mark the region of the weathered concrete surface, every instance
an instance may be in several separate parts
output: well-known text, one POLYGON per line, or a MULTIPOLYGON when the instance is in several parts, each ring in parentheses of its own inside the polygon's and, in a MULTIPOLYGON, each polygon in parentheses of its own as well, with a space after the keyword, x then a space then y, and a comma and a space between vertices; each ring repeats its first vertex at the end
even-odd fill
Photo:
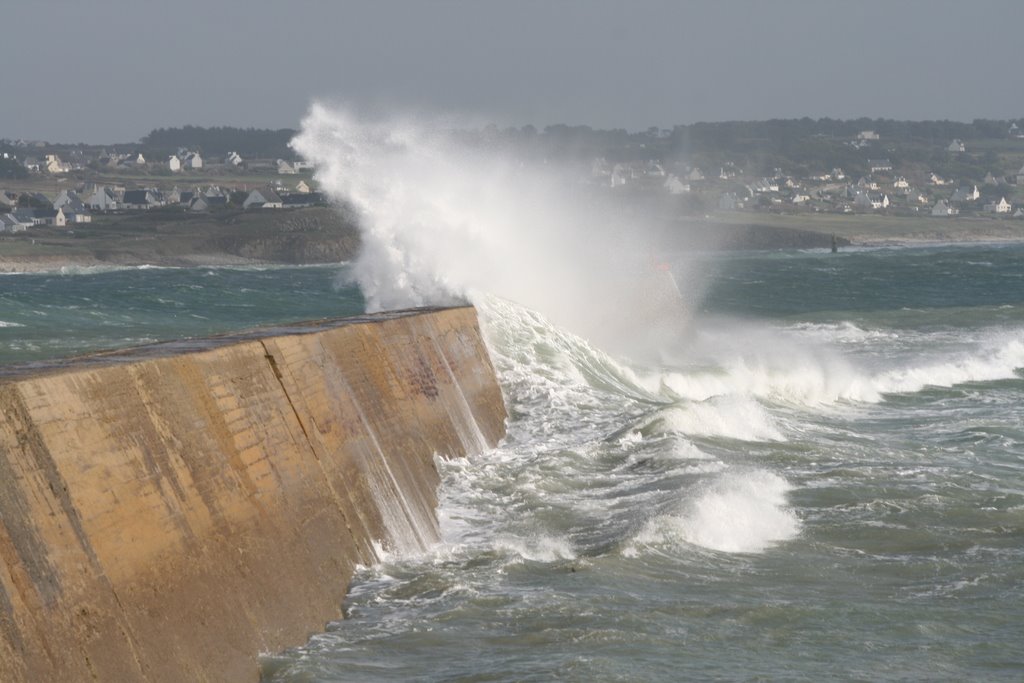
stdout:
POLYGON ((471 307, 390 314, 150 347, 0 370, 0 681, 238 681, 258 678, 257 654, 299 644, 339 613, 354 564, 374 561, 376 546, 416 549, 437 539, 435 454, 458 456, 494 445, 504 432, 505 408, 471 307))

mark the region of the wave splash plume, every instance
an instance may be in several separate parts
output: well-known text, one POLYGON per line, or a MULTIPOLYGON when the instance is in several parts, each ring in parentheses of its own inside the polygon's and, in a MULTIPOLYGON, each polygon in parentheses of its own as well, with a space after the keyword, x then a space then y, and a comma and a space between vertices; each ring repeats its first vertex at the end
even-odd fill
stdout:
POLYGON ((291 145, 315 165, 317 181, 330 198, 354 207, 361 225, 363 249, 350 274, 365 295, 370 310, 450 303, 486 293, 518 302, 591 339, 613 342, 625 336, 636 336, 636 324, 648 324, 667 315, 684 321, 695 298, 691 287, 686 297, 667 291, 653 264, 659 257, 657 207, 637 202, 626 207, 581 182, 581 169, 533 158, 496 144, 470 143, 451 127, 451 121, 404 118, 370 121, 342 110, 314 104, 291 145))

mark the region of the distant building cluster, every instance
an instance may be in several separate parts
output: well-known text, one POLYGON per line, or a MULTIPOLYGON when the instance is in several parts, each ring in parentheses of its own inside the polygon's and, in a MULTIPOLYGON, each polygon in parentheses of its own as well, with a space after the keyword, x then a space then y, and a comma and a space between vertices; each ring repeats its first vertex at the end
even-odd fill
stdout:
MULTIPOLYGON (((1024 218, 1024 166, 1010 175, 996 168, 1008 159, 1024 160, 1013 152, 996 154, 989 138, 942 139, 921 134, 914 138, 914 155, 875 130, 853 129, 836 138, 817 131, 796 140, 793 152, 778 153, 773 161, 764 164, 763 135, 741 151, 717 152, 692 158, 666 158, 677 152, 665 144, 667 130, 640 140, 628 135, 613 144, 593 143, 607 155, 594 157, 579 168, 580 182, 614 193, 640 193, 666 196, 688 211, 815 212, 847 214, 875 212, 940 217, 963 215, 1024 218), (767 170, 769 163, 790 167, 767 170)), ((39 225, 66 226, 90 222, 95 214, 173 208, 190 213, 226 209, 279 209, 324 203, 305 179, 286 189, 283 177, 310 173, 312 164, 294 159, 248 159, 236 151, 209 159, 197 149, 181 147, 173 154, 150 160, 140 151, 113 151, 89 146, 61 146, 0 140, 3 167, 53 180, 57 184, 84 178, 98 181, 62 191, 54 199, 35 193, 0 193, 0 232, 17 232, 39 225), (171 182, 194 183, 204 178, 212 182, 203 186, 165 189, 171 182), (102 184, 104 178, 115 178, 117 184, 102 184)), ((1011 140, 1024 139, 1024 132, 1013 122, 1005 132, 1011 140)))
POLYGON ((7 233, 23 232, 35 226, 73 227, 77 224, 92 223, 94 214, 104 214, 147 211, 164 207, 195 213, 204 213, 232 207, 243 209, 281 209, 309 207, 326 203, 322 193, 313 191, 305 180, 301 180, 290 189, 279 184, 248 190, 235 190, 215 185, 185 189, 162 190, 156 187, 128 188, 116 185, 84 185, 77 189, 62 189, 54 199, 41 192, 20 193, 0 191, 0 232, 7 233))
POLYGON ((31 174, 61 175, 83 170, 145 172, 164 171, 172 174, 227 170, 251 171, 293 175, 312 170, 312 164, 301 160, 269 159, 245 159, 236 151, 231 151, 222 158, 206 159, 199 150, 179 148, 176 153, 165 158, 155 159, 147 158, 142 151, 124 152, 115 152, 100 148, 73 149, 66 160, 55 153, 37 155, 33 150, 47 147, 47 143, 35 142, 0 140, 8 146, 25 151, 17 154, 3 153, 2 158, 15 159, 31 174))
MULTIPOLYGON (((721 211, 792 210, 840 213, 891 211, 939 217, 957 215, 963 212, 1024 218, 1024 209, 1014 207, 1004 195, 1012 195, 1018 187, 1024 187, 1024 165, 1016 174, 1004 176, 988 173, 983 182, 991 201, 985 202, 978 185, 944 178, 931 171, 899 173, 888 157, 866 157, 863 163, 868 173, 853 179, 837 166, 828 172, 796 174, 776 168, 768 176, 755 176, 745 172, 738 164, 728 162, 713 172, 696 166, 657 160, 611 163, 602 157, 594 159, 591 164, 588 182, 616 190, 660 191, 673 195, 697 193, 718 198, 716 208, 721 211)), ((865 129, 847 143, 858 150, 878 148, 881 137, 877 132, 865 129)), ((945 153, 959 154, 966 151, 966 144, 957 138, 943 148, 945 153)), ((1022 137, 1014 123, 1009 132, 1011 137, 1022 137)))

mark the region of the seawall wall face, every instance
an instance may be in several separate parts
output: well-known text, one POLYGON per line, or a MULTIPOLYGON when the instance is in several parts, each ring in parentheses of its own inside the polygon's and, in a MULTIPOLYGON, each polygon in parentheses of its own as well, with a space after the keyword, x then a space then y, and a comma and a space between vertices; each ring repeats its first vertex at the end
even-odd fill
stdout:
POLYGON ((337 617, 355 564, 374 562, 378 547, 415 551, 437 541, 435 454, 454 457, 492 447, 504 434, 505 409, 472 307, 391 314, 188 343, 159 345, 11 372, 0 378, 0 681, 238 681, 258 678, 257 654, 297 645, 337 617))

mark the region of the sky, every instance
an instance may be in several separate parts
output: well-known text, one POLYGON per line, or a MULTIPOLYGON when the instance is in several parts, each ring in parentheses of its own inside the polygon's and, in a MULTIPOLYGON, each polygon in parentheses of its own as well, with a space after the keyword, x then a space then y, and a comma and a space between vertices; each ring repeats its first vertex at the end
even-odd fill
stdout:
POLYGON ((133 142, 154 128, 192 124, 296 129, 313 100, 342 104, 359 112, 452 114, 483 123, 542 126, 559 123, 637 130, 697 122, 780 118, 1003 119, 1024 117, 1024 0, 719 0, 610 2, 606 0, 404 1, 289 0, 275 3, 234 0, 0 0, 0 138, 94 143, 133 142))

